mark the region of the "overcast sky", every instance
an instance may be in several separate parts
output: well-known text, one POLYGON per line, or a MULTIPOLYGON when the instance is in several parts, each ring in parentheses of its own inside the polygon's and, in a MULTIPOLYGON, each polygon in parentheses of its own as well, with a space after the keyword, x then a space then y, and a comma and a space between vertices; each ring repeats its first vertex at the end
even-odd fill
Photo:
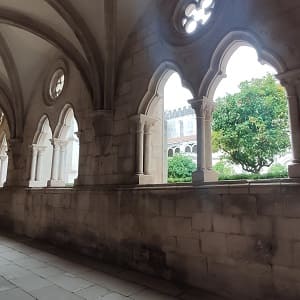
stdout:
MULTIPOLYGON (((214 100, 224 96, 228 93, 231 94, 239 91, 238 87, 241 82, 255 78, 261 78, 267 74, 267 73, 276 74, 275 69, 268 65, 263 65, 258 62, 256 50, 250 47, 243 46, 234 52, 228 63, 226 70, 227 78, 223 79, 219 85, 215 93, 214 100)), ((176 73, 174 73, 165 85, 165 110, 169 110, 188 105, 187 101, 193 97, 190 91, 182 87, 180 76, 176 73)))

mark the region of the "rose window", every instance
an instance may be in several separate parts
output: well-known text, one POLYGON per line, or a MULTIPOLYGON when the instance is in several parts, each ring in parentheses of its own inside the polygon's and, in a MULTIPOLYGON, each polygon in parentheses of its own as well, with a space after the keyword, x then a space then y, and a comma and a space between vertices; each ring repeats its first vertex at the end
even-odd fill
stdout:
POLYGON ((215 1, 213 0, 195 0, 191 2, 193 3, 188 4, 184 11, 184 15, 182 21, 182 25, 186 33, 191 34, 193 33, 202 26, 203 26, 207 23, 211 16, 215 5, 215 1))

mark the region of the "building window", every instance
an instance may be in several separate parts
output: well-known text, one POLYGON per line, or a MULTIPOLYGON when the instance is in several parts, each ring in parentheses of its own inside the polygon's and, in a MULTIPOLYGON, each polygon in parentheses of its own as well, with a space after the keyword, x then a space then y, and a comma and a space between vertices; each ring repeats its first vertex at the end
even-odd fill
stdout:
POLYGON ((173 149, 169 149, 168 152, 168 157, 173 157, 174 153, 173 155, 173 149))
POLYGON ((190 146, 186 146, 185 149, 185 153, 191 153, 191 147, 190 146))
POLYGON ((193 33, 198 29, 205 25, 211 17, 215 4, 215 0, 196 0, 194 1, 190 1, 193 3, 188 4, 184 10, 184 14, 182 18, 182 25, 184 29, 187 34, 191 34, 193 33))
POLYGON ((65 75, 64 70, 60 68, 61 69, 56 70, 54 74, 53 74, 50 82, 49 93, 50 96, 52 100, 56 100, 62 93, 64 88, 65 80, 65 75))

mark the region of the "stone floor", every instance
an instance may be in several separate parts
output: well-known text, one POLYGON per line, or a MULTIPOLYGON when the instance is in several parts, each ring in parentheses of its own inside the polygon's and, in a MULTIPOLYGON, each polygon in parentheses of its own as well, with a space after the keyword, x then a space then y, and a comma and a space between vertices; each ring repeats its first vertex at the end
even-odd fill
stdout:
POLYGON ((49 300, 78 300, 82 299, 95 300, 170 300, 175 299, 192 300, 196 299, 205 300, 221 300, 218 297, 208 294, 176 286, 168 282, 151 277, 135 272, 99 263, 91 259, 63 251, 51 246, 31 241, 27 239, 11 237, 0 235, 0 300, 30 300, 34 299, 49 300))

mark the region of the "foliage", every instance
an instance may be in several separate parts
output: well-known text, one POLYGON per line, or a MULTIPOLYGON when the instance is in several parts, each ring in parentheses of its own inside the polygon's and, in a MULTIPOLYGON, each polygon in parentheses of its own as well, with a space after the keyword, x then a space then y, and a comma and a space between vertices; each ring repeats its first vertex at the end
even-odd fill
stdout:
POLYGON ((168 178, 168 183, 188 183, 192 182, 192 177, 189 177, 185 178, 168 178))
POLYGON ((268 179, 275 179, 284 178, 288 178, 288 173, 286 169, 286 172, 278 172, 280 173, 274 172, 269 172, 265 174, 237 174, 228 176, 226 175, 220 175, 219 177, 219 181, 226 180, 244 180, 242 179, 249 180, 268 179))
POLYGON ((240 164, 245 171, 258 174, 263 166, 270 166, 273 162, 274 156, 285 152, 289 146, 287 102, 285 92, 283 88, 277 83, 272 75, 268 75, 262 79, 254 79, 240 84, 240 92, 223 98, 218 100, 216 109, 214 113, 213 129, 216 133, 214 136, 217 147, 226 153, 229 160, 235 164, 240 164))
POLYGON ((235 174, 235 172, 232 166, 228 161, 224 160, 220 160, 220 161, 216 163, 213 167, 213 170, 217 172, 219 175, 224 176, 231 176, 235 174))
POLYGON ((169 178, 174 180, 191 178, 192 177, 192 173, 196 170, 196 165, 190 157, 178 154, 173 157, 168 159, 168 176, 169 178))
POLYGON ((268 170, 268 173, 273 173, 287 175, 288 173, 287 167, 278 163, 277 164, 273 164, 268 170))

